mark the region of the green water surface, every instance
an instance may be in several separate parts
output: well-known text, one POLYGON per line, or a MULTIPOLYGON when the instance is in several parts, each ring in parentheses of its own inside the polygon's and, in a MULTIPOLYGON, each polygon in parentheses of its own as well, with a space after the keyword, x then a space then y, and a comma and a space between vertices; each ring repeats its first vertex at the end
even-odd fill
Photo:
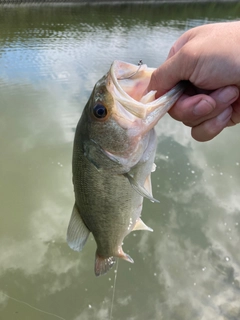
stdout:
POLYGON ((240 320, 240 126, 227 129, 211 142, 199 143, 191 138, 190 129, 175 121, 167 115, 159 122, 156 129, 158 134, 157 169, 152 176, 154 198, 160 199, 160 205, 144 200, 143 221, 154 229, 153 233, 141 231, 131 233, 124 241, 124 250, 136 261, 133 265, 121 260, 118 266, 113 305, 112 300, 115 274, 113 269, 105 276, 96 279, 93 270, 96 246, 92 236, 81 253, 73 252, 66 243, 66 231, 74 200, 71 178, 71 165, 72 143, 77 122, 94 85, 107 71, 113 60, 117 59, 135 63, 142 59, 148 66, 156 67, 164 61, 173 42, 187 29, 207 23, 240 19, 240 4, 215 3, 197 4, 98 6, 35 6, 24 6, 0 7, 0 225, 0 320, 49 320, 60 319, 71 320, 108 319, 112 304, 112 320, 139 320, 240 320))

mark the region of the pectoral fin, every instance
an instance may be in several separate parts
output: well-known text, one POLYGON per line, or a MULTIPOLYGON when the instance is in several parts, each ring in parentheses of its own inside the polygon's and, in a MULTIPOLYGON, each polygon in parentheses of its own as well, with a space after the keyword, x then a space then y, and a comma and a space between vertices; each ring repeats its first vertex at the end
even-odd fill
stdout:
POLYGON ((76 251, 81 251, 83 248, 86 242, 90 232, 89 230, 84 223, 81 217, 78 209, 75 203, 73 209, 72 213, 67 232, 67 242, 70 248, 76 251))
POLYGON ((129 181, 134 190, 140 194, 141 196, 145 197, 151 201, 152 202, 156 202, 160 203, 159 202, 157 199, 153 198, 151 194, 149 194, 149 193, 143 186, 139 185, 129 173, 127 173, 123 175, 129 180, 129 181))
POLYGON ((88 141, 83 143, 84 154, 89 161, 93 164, 98 171, 114 169, 115 172, 120 173, 129 171, 129 165, 127 160, 125 159, 117 156, 108 151, 103 149, 100 145, 92 139, 88 141))

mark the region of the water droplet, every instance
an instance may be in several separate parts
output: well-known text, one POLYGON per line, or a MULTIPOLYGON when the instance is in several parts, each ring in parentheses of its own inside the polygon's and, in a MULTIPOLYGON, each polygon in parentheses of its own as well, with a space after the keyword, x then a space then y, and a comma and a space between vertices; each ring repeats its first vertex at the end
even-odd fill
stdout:
POLYGON ((154 273, 154 276, 157 276, 157 273, 154 273))
POLYGON ((227 255, 225 258, 225 261, 229 262, 230 260, 230 259, 227 255))
POLYGON ((202 269, 203 273, 207 268, 205 267, 203 267, 202 269))
POLYGON ((193 170, 190 172, 193 174, 196 172, 193 170))
POLYGON ((196 286, 196 282, 195 281, 193 285, 196 286))
POLYGON ((166 156, 166 159, 169 159, 169 156, 166 156))
POLYGON ((92 307, 93 306, 89 304, 88 306, 90 310, 92 307))

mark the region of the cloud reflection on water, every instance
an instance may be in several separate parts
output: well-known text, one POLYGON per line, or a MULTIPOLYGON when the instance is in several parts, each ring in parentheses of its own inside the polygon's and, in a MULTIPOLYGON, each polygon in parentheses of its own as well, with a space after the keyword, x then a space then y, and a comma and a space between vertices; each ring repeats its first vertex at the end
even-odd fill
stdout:
MULTIPOLYGON (((1 161, 1 181, 6 181, 1 187, 1 210, 3 214, 1 226, 0 257, 0 282, 2 291, 48 310, 53 310, 69 319, 106 319, 111 303, 114 272, 100 279, 95 279, 93 273, 95 243, 90 239, 82 254, 72 252, 66 245, 65 234, 73 203, 73 196, 71 180, 71 159, 73 131, 83 107, 94 84, 108 69, 112 60, 119 59, 135 62, 142 58, 150 66, 157 66, 166 56, 171 44, 183 31, 174 26, 157 24, 151 27, 140 25, 127 29, 120 22, 110 30, 98 27, 83 33, 74 30, 58 33, 55 40, 46 38, 34 44, 37 50, 31 50, 26 46, 18 52, 21 42, 2 53, 0 65, 5 67, 1 81, 1 120, 0 133, 3 138, 1 161), (20 62, 25 54, 27 58, 24 66, 20 62)), ((201 144, 193 141, 188 128, 166 116, 160 122, 157 128, 159 142, 158 151, 157 170, 153 175, 153 192, 162 199, 159 206, 145 201, 143 219, 149 226, 154 228, 154 233, 137 232, 126 239, 124 246, 134 254, 135 263, 132 267, 124 261, 119 263, 118 278, 113 314, 126 319, 220 319, 235 319, 239 312, 239 298, 240 264, 238 252, 239 236, 239 160, 239 140, 233 137, 239 136, 240 128, 231 128, 209 143, 201 144)), ((1 294, 0 304, 5 316, 9 316, 8 299, 1 294)), ((41 319, 41 314, 35 312, 34 319, 41 319)))

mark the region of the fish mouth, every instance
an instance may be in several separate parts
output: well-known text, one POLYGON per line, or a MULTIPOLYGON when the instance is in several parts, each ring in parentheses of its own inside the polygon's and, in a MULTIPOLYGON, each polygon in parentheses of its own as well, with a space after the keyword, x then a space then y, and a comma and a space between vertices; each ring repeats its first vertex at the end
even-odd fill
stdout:
POLYGON ((109 73, 113 84, 111 92, 115 100, 119 102, 126 110, 136 117, 145 120, 152 114, 158 117, 158 120, 173 106, 184 90, 185 86, 181 82, 165 94, 157 99, 155 99, 156 91, 151 91, 145 94, 147 88, 152 74, 155 68, 150 68, 145 64, 140 63, 136 65, 116 60, 112 64, 109 73))

